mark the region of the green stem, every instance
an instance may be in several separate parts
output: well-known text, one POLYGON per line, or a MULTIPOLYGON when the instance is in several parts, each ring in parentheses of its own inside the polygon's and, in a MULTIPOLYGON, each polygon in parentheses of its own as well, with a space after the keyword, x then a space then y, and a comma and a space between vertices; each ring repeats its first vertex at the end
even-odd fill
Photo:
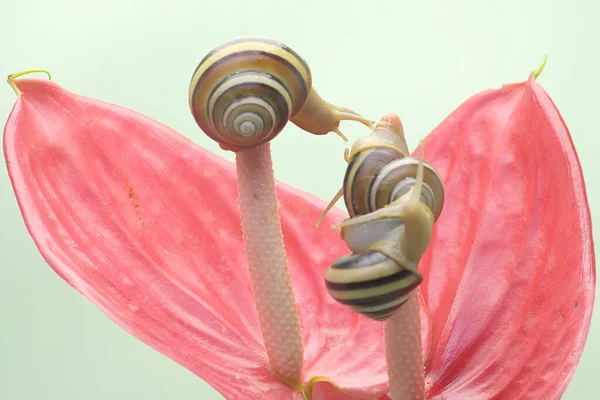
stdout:
POLYGON ((50 72, 46 70, 42 69, 28 69, 15 73, 14 73, 8 76, 7 80, 8 84, 12 87, 17 96, 21 95, 22 93, 18 88, 16 84, 15 79, 21 76, 33 73, 46 73, 50 81, 52 78, 50 72))
POLYGON ((537 79, 543 70, 546 64, 547 60, 547 56, 545 53, 544 58, 544 59, 542 63, 533 73, 533 77, 537 80, 537 79))

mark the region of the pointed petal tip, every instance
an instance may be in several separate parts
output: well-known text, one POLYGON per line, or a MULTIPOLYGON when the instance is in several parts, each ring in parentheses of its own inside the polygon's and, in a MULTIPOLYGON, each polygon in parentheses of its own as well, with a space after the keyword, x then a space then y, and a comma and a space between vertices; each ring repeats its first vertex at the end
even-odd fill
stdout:
POLYGON ((52 75, 48 70, 42 69, 27 69, 8 75, 7 80, 8 83, 14 91, 17 96, 23 93, 20 88, 16 79, 22 76, 27 75, 34 73, 43 73, 48 76, 48 80, 52 80, 52 75))

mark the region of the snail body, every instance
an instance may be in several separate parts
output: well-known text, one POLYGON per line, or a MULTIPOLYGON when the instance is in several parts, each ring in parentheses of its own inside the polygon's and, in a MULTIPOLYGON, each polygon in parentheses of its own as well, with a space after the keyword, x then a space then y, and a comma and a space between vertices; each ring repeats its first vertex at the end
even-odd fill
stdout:
POLYGON ((354 120, 372 128, 373 122, 346 108, 335 106, 322 99, 312 86, 312 73, 306 61, 290 48, 275 40, 258 37, 242 37, 224 43, 212 50, 201 60, 192 77, 188 94, 190 109, 199 127, 225 150, 239 151, 266 143, 276 137, 290 121, 302 129, 316 135, 322 135, 333 132, 347 140, 338 128, 341 120, 354 120))
POLYGON ((323 213, 320 219, 342 195, 350 217, 341 223, 341 236, 353 253, 335 261, 328 269, 325 276, 325 283, 329 293, 335 300, 361 314, 376 321, 384 321, 393 315, 406 301, 423 280, 423 276, 418 270, 418 263, 429 244, 434 223, 440 217, 444 200, 444 188, 440 177, 435 168, 421 158, 409 157, 400 119, 392 114, 383 118, 371 135, 356 141, 346 158, 348 164, 342 188, 323 213))

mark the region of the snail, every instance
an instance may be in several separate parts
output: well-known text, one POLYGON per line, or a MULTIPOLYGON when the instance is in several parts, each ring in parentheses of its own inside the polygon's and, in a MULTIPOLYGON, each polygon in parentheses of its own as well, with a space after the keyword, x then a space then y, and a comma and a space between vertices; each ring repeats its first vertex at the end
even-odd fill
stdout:
POLYGON ((307 62, 292 49, 275 40, 259 37, 241 37, 221 44, 208 53, 200 62, 191 79, 188 95, 190 108, 196 122, 207 135, 218 143, 222 149, 236 151, 258 146, 275 138, 290 121, 305 131, 317 135, 322 135, 334 132, 347 142, 339 127, 340 122, 344 120, 357 121, 372 129, 374 122, 346 108, 335 106, 322 99, 312 86, 312 74, 307 62))
POLYGON ((419 261, 429 244, 433 227, 442 212, 444 200, 444 187, 440 176, 432 165, 423 160, 423 143, 420 144, 420 158, 409 157, 400 119, 394 113, 383 117, 369 136, 359 139, 345 155, 348 164, 342 188, 325 209, 317 225, 339 198, 343 195, 350 217, 340 223, 342 238, 353 253, 342 257, 330 265, 325 276, 325 283, 330 295, 338 302, 375 321, 384 321, 393 315, 406 301, 423 280, 423 276, 417 269, 419 261))

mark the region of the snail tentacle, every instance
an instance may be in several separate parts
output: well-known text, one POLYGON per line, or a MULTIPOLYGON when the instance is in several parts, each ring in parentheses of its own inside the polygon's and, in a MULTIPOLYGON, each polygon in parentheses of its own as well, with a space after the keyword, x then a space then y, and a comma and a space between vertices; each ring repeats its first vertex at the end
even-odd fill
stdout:
POLYGON ((207 54, 198 65, 191 79, 188 93, 189 105, 195 120, 204 133, 217 142, 221 148, 235 152, 261 145, 275 138, 284 128, 289 120, 304 130, 317 136, 334 132, 346 141, 338 126, 342 120, 358 121, 371 128, 373 122, 346 108, 335 106, 322 99, 312 86, 312 73, 306 61, 290 48, 275 40, 259 37, 241 37, 221 44, 207 54))
POLYGON ((424 160, 423 140, 421 141, 419 158, 409 157, 400 119, 391 114, 382 119, 370 136, 357 140, 350 151, 345 153, 345 158, 348 163, 343 186, 321 215, 319 223, 336 201, 343 196, 350 216, 332 228, 341 228, 341 237, 353 253, 337 260, 328 269, 325 278, 326 285, 331 296, 340 303, 367 317, 377 321, 385 321, 409 300, 412 293, 422 282, 423 276, 418 270, 418 263, 429 243, 434 223, 440 215, 443 205, 443 185, 437 171, 424 160))

